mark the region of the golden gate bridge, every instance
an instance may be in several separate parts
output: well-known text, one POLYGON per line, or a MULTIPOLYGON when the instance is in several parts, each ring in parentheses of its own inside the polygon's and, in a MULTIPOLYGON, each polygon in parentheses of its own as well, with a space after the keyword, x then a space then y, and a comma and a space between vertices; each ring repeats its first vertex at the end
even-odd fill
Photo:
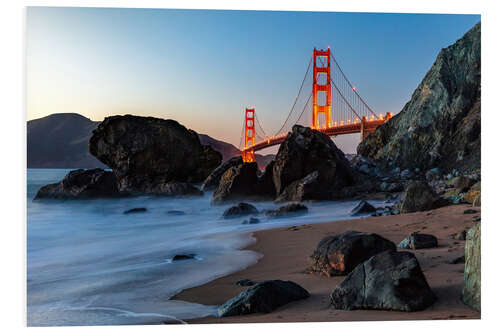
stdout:
POLYGON ((314 49, 297 95, 287 116, 280 129, 270 136, 266 134, 258 118, 254 108, 246 108, 240 143, 240 149, 242 153, 242 157, 245 162, 255 162, 254 152, 273 146, 281 144, 286 138, 290 129, 297 123, 319 131, 329 136, 333 136, 357 133, 361 133, 361 141, 365 138, 367 134, 372 132, 379 126, 391 118, 392 114, 388 112, 384 115, 375 113, 362 98, 346 76, 329 48, 325 50, 314 49), (301 109, 296 107, 300 98, 311 68, 312 64, 312 90, 301 109))

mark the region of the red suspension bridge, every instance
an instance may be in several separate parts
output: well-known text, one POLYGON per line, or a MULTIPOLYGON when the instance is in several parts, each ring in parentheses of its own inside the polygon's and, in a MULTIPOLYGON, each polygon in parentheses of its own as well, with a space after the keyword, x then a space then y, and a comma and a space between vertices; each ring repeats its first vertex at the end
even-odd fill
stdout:
POLYGON ((254 152, 273 146, 281 144, 285 139, 290 129, 296 124, 300 124, 322 132, 329 136, 333 136, 356 133, 361 133, 361 141, 365 138, 367 134, 372 132, 380 125, 387 121, 392 116, 389 112, 385 115, 377 114, 370 108, 347 78, 328 47, 327 51, 314 49, 305 74, 296 97, 286 119, 279 130, 271 136, 267 135, 258 118, 254 108, 246 108, 245 117, 240 143, 240 148, 244 162, 255 162, 254 152), (307 99, 302 92, 312 66, 312 90, 307 99), (301 100, 305 101, 302 109, 296 107, 301 100))

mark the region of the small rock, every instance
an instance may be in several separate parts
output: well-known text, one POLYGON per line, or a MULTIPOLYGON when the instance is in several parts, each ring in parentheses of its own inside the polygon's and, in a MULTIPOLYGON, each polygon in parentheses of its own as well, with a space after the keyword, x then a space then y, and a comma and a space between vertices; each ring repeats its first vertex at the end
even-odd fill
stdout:
POLYGON ((416 249, 428 248, 437 247, 438 243, 437 238, 434 236, 429 234, 413 233, 408 236, 402 241, 398 244, 398 248, 411 249, 415 250, 416 249))
POLYGON ((467 231, 465 230, 462 231, 455 234, 451 235, 451 238, 458 240, 465 240, 466 238, 467 231))
POLYGON ((244 279, 237 281, 235 284, 239 286, 251 286, 255 284, 255 282, 249 279, 244 279))
POLYGON ((350 215, 353 216, 367 214, 371 213, 376 211, 376 208, 364 200, 362 200, 351 210, 350 215))
POLYGON ((305 214, 308 212, 308 208, 304 205, 297 203, 293 203, 286 205, 282 206, 275 210, 269 210, 265 212, 265 215, 269 217, 270 218, 277 218, 293 216, 305 214))
POLYGON ((177 254, 179 255, 175 255, 172 260, 175 261, 183 260, 194 259, 196 255, 194 254, 177 254))
POLYGON ((273 280, 258 283, 241 292, 236 296, 226 302, 218 308, 218 317, 224 317, 238 315, 242 315, 254 313, 268 313, 273 311, 277 308, 290 302, 304 299, 309 297, 309 292, 299 285, 291 281, 273 280))
POLYGON ((402 201, 400 209, 402 213, 408 213, 428 210, 440 207, 444 205, 446 200, 440 198, 427 183, 416 181, 412 181, 407 187, 403 195, 402 201))
POLYGON ((223 216, 224 219, 230 219, 253 214, 257 214, 259 213, 255 206, 252 205, 244 202, 241 202, 236 205, 229 208, 224 211, 223 216))
POLYGON ((174 210, 171 210, 167 211, 167 214, 170 215, 180 216, 181 215, 185 215, 185 212, 184 211, 174 210))
POLYGON ((128 214, 139 213, 143 213, 147 211, 147 209, 143 207, 139 208, 134 208, 124 211, 123 214, 128 214))
POLYGON ((465 210, 464 210, 463 214, 473 214, 478 213, 478 210, 472 209, 467 209, 465 210))

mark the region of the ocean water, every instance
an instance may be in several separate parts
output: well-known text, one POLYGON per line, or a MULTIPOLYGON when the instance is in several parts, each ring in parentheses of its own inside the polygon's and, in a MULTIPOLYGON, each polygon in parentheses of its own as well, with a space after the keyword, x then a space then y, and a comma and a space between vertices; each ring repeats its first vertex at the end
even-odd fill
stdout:
MULTIPOLYGON (((200 285, 217 278, 242 269, 256 263, 263 255, 243 249, 255 241, 252 231, 277 227, 349 219, 349 212, 357 202, 308 203, 309 213, 298 217, 268 220, 260 215, 261 224, 242 225, 243 218, 224 220, 220 215, 231 205, 210 206, 211 193, 205 193, 204 197, 186 198, 166 198, 146 196, 131 198, 72 201, 54 200, 32 201, 40 186, 61 180, 70 170, 60 169, 28 169, 27 176, 27 322, 29 326, 96 325, 155 324, 167 321, 177 321, 216 314, 216 307, 171 300, 172 296, 184 289, 200 285), (197 254, 194 260, 171 261, 175 254, 197 254), (147 213, 123 215, 124 210, 137 207, 147 207, 147 213), (182 210, 186 215, 177 216, 167 215, 168 210, 182 210)), ((255 206, 260 210, 278 207, 273 202, 255 202, 255 206)), ((383 205, 383 202, 370 202, 375 205, 383 205)))

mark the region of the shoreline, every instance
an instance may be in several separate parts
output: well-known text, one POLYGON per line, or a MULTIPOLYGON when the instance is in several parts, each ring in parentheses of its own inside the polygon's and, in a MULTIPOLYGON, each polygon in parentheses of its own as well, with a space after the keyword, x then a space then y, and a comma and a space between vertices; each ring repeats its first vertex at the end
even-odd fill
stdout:
POLYGON ((475 224, 472 219, 481 215, 481 207, 473 207, 479 211, 475 214, 462 214, 465 209, 472 208, 468 203, 443 207, 429 211, 398 215, 308 224, 291 227, 282 227, 252 232, 257 241, 244 249, 262 253, 262 258, 255 264, 241 270, 199 286, 181 291, 170 299, 209 305, 220 305, 246 288, 235 285, 238 280, 247 279, 258 282, 266 280, 277 279, 294 281, 310 292, 311 296, 307 299, 287 304, 268 314, 255 314, 222 318, 208 317, 185 320, 189 323, 261 323, 284 322, 308 322, 413 320, 460 319, 480 319, 480 313, 465 305, 460 299, 463 281, 464 264, 452 264, 448 262, 464 254, 465 241, 453 239, 450 235, 466 230, 475 224), (332 309, 329 305, 329 294, 345 277, 329 277, 305 273, 308 263, 308 258, 320 240, 327 235, 344 232, 348 230, 354 230, 377 233, 397 244, 410 233, 418 231, 435 235, 438 239, 438 247, 429 249, 407 250, 415 254, 430 286, 439 299, 434 304, 425 310, 416 312, 405 312, 374 310, 362 310, 348 311, 332 309))

